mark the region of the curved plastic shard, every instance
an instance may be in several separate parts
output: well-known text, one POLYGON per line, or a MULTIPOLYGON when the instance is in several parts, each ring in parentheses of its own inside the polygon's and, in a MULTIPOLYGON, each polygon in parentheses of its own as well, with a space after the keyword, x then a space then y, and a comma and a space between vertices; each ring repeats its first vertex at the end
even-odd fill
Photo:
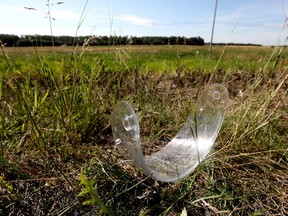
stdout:
POLYGON ((140 129, 138 119, 133 109, 127 102, 123 101, 116 105, 111 115, 111 122, 113 135, 115 143, 126 157, 131 158, 135 165, 149 175, 158 180, 165 182, 171 182, 176 181, 186 176, 192 172, 209 153, 216 139, 222 125, 224 117, 225 109, 227 105, 229 96, 227 90, 223 84, 212 84, 201 91, 197 99, 196 106, 178 133, 167 145, 157 152, 144 157, 140 139, 140 129))

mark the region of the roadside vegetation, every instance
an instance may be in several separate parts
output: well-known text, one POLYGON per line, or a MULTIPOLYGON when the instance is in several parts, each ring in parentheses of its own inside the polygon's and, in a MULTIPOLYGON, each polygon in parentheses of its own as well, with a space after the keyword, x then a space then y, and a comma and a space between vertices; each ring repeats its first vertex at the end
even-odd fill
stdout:
POLYGON ((183 209, 187 210, 188 215, 288 215, 288 92, 287 51, 285 47, 259 47, 215 46, 210 53, 207 46, 170 45, 154 46, 89 46, 88 42, 81 46, 46 47, 5 47, 1 45, 0 62, 0 215, 180 215, 183 209), (174 183, 166 183, 158 182, 137 170, 119 154, 114 145, 109 120, 110 113, 114 105, 121 100, 128 100, 135 109, 140 121, 141 135, 145 154, 149 154, 173 138, 191 111, 200 87, 216 82, 225 84, 229 91, 230 99, 222 128, 210 156, 189 176, 174 183))

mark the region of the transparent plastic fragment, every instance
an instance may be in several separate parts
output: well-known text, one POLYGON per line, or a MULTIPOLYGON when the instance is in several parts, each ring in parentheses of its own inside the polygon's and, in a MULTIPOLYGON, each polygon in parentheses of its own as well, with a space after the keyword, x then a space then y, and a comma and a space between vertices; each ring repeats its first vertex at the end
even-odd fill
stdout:
POLYGON ((137 167, 141 169, 147 174, 158 180, 166 182, 171 182, 176 181, 186 176, 192 172, 209 153, 216 139, 222 125, 225 111, 228 101, 228 92, 224 85, 220 84, 213 84, 203 89, 199 94, 197 98, 196 107, 192 112, 178 133, 167 145, 157 152, 144 157, 140 139, 140 129, 138 119, 133 109, 127 102, 123 101, 116 105, 111 115, 111 123, 113 135, 116 144, 124 155, 132 160, 137 167))

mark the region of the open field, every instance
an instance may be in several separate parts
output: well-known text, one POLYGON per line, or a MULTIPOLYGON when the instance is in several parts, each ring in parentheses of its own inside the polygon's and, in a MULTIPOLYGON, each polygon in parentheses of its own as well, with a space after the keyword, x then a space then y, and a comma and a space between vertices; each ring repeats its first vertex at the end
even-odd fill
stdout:
POLYGON ((288 105, 288 51, 279 47, 231 47, 215 46, 210 54, 207 46, 132 46, 88 47, 69 47, 3 48, 0 57, 0 215, 98 215, 102 214, 119 215, 180 215, 184 206, 189 215, 288 215, 288 105), (223 125, 212 153, 194 172, 187 177, 174 183, 166 183, 158 182, 146 176, 122 158, 114 147, 109 119, 112 108, 118 101, 125 100, 132 104, 140 120, 141 136, 145 153, 149 154, 169 142, 175 135, 191 112, 199 88, 215 82, 224 84, 229 89, 230 99, 223 125))

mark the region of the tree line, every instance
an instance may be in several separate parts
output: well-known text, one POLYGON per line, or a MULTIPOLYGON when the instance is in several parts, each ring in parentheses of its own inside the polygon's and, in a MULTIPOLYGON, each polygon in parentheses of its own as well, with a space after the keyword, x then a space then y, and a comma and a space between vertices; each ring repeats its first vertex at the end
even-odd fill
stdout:
POLYGON ((203 38, 199 37, 169 36, 171 37, 159 36, 145 36, 141 37, 131 36, 81 36, 77 37, 67 36, 53 36, 45 35, 27 35, 21 36, 6 34, 0 34, 0 43, 7 47, 18 46, 22 47, 33 46, 61 46, 65 45, 69 46, 74 45, 80 45, 87 44, 96 46, 117 45, 127 45, 125 44, 134 45, 199 45, 201 46, 205 44, 203 38))

